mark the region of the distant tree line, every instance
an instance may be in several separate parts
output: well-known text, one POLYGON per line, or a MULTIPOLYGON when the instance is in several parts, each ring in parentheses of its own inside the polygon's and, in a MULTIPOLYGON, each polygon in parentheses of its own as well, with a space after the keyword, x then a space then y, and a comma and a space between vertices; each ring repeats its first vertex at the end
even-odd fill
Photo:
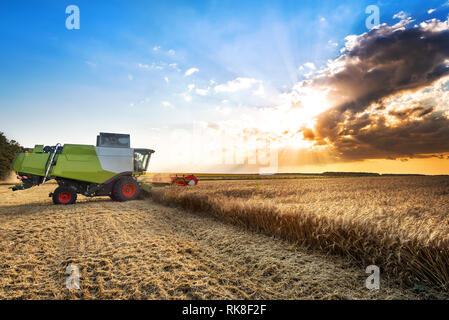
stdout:
POLYGON ((0 179, 5 178, 8 173, 12 171, 12 162, 15 156, 21 149, 20 144, 14 140, 8 140, 2 131, 0 133, 0 179))
POLYGON ((379 176, 381 175, 377 173, 365 172, 325 172, 321 174, 325 176, 379 176))
POLYGON ((325 176, 426 176, 423 174, 383 174, 367 172, 325 172, 321 174, 325 176))

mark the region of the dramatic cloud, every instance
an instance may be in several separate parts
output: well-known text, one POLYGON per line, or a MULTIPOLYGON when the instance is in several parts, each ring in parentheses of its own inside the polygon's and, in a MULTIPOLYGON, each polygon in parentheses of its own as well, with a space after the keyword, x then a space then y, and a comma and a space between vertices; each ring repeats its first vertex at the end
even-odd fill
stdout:
POLYGON ((435 19, 409 27, 413 20, 402 13, 403 20, 393 26, 381 25, 364 34, 347 36, 345 48, 337 59, 328 61, 326 68, 318 69, 312 64, 302 64, 302 70, 313 71, 312 75, 294 86, 290 92, 277 93, 274 106, 253 108, 243 105, 235 109, 228 107, 233 102, 230 96, 235 93, 242 97, 245 92, 257 98, 269 90, 269 85, 253 78, 239 78, 214 86, 215 93, 227 95, 215 111, 229 119, 217 122, 226 137, 240 137, 251 146, 251 141, 267 141, 279 151, 279 167, 290 167, 312 165, 324 165, 372 159, 397 159, 403 161, 412 158, 448 158, 449 150, 449 24, 435 19))
MULTIPOLYGON (((393 26, 382 25, 358 36, 349 36, 343 53, 338 59, 329 62, 327 68, 318 71, 318 75, 297 85, 296 90, 308 89, 320 92, 332 103, 328 109, 317 117, 317 121, 313 128, 302 129, 304 139, 312 141, 317 146, 327 146, 338 160, 354 160, 380 158, 424 157, 430 154, 449 152, 449 121, 447 111, 449 63, 449 27, 447 22, 441 22, 435 19, 424 22, 411 28, 406 25, 412 21, 408 18, 393 26)), ((406 15, 401 13, 396 16, 406 19, 406 15)))

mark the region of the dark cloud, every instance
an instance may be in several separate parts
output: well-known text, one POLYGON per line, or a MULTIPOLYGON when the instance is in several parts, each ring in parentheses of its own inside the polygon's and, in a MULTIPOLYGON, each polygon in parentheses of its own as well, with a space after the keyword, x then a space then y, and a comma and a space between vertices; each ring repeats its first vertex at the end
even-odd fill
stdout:
POLYGON ((314 140, 315 139, 315 135, 311 129, 309 128, 304 128, 302 132, 303 132, 303 135, 304 139, 310 140, 314 140))
POLYGON ((422 117, 428 114, 433 112, 435 109, 434 107, 429 107, 418 106, 414 107, 402 110, 392 110, 387 113, 391 115, 400 120, 405 120, 409 118, 414 115, 418 117, 422 117))
POLYGON ((431 85, 437 80, 449 74, 449 31, 445 24, 435 20, 432 23, 422 24, 418 27, 408 28, 403 25, 389 26, 385 25, 359 36, 349 38, 346 52, 334 62, 339 68, 330 67, 308 83, 311 87, 326 88, 330 90, 329 99, 337 102, 334 107, 320 115, 313 131, 303 132, 305 138, 316 141, 317 145, 327 144, 335 153, 338 159, 353 160, 375 158, 394 158, 415 157, 421 154, 449 152, 449 119, 433 105, 419 101, 414 101, 409 105, 402 105, 396 110, 386 112, 385 99, 395 94, 421 89, 431 85))
POLYGON ((400 121, 393 126, 387 124, 386 115, 381 115, 371 116, 368 120, 361 118, 350 120, 346 118, 343 122, 337 124, 337 128, 339 133, 332 137, 331 143, 331 147, 339 158, 346 159, 358 160, 380 158, 395 158, 408 157, 412 158, 422 154, 444 153, 449 151, 449 120, 438 112, 434 112, 420 117, 416 117, 400 121))

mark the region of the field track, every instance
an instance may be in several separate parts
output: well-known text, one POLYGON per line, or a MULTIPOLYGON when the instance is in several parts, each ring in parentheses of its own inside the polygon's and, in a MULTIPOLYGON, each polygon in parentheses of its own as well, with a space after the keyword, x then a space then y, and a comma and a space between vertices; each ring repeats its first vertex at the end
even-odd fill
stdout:
POLYGON ((306 250, 294 244, 260 234, 253 233, 203 214, 195 214, 157 204, 148 199, 121 203, 113 202, 106 198, 89 199, 79 196, 79 202, 72 206, 54 206, 47 194, 55 188, 53 184, 13 193, 4 185, 0 185, 0 299, 250 299, 400 299, 439 298, 438 294, 427 292, 418 295, 407 289, 382 281, 380 291, 369 291, 364 286, 366 275, 363 268, 354 265, 347 259, 306 250), (65 289, 65 269, 70 263, 80 268, 80 290, 65 289))

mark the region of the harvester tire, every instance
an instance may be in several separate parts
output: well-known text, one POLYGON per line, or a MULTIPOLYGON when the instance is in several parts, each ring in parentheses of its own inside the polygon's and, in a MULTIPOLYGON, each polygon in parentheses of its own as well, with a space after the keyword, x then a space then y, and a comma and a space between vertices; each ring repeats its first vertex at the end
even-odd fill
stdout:
POLYGON ((113 200, 122 202, 136 199, 138 196, 140 191, 139 186, 136 180, 131 177, 123 177, 118 180, 114 185, 110 196, 113 200))
POLYGON ((52 195, 53 203, 59 205, 59 204, 64 205, 73 204, 75 203, 77 198, 77 194, 75 190, 73 188, 64 186, 59 186, 61 187, 56 188, 52 195))

